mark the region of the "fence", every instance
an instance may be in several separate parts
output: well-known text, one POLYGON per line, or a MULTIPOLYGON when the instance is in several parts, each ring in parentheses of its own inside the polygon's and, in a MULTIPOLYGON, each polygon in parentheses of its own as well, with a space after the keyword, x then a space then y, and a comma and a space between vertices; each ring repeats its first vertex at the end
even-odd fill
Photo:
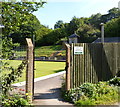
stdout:
POLYGON ((20 47, 16 47, 14 50, 15 52, 13 56, 13 59, 18 60, 22 60, 26 59, 27 51, 27 46, 18 46, 20 47))
MULTIPOLYGON (((59 50, 61 51, 57 50, 53 50, 55 51, 51 50, 47 50, 47 53, 46 50, 39 49, 35 49, 35 60, 42 61, 65 61, 65 58, 66 60, 64 53, 65 55, 65 50, 59 50)), ((15 52, 11 59, 19 60, 23 60, 26 59, 27 49, 26 48, 28 47, 24 46, 18 46, 20 47, 16 47, 14 50, 15 52)))
POLYGON ((70 88, 74 88, 80 85, 81 84, 86 82, 95 83, 99 81, 104 81, 108 80, 116 75, 117 72, 120 71, 120 43, 103 43, 105 44, 99 43, 95 43, 91 44, 87 43, 80 43, 78 44, 72 44, 71 46, 70 69, 70 88))

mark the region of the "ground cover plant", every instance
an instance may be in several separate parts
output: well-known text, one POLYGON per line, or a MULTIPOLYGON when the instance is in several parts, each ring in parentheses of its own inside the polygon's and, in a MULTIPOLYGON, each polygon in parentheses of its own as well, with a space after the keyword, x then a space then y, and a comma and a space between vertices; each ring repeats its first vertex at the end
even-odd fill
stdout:
POLYGON ((120 88, 117 83, 117 86, 115 82, 116 80, 118 83, 118 79, 120 82, 120 78, 118 77, 116 78, 115 76, 115 79, 111 79, 110 81, 104 82, 99 82, 95 84, 91 83, 85 83, 78 87, 70 90, 68 91, 64 91, 64 88, 62 88, 62 95, 65 100, 74 104, 76 105, 74 106, 80 106, 82 107, 84 105, 111 105, 115 103, 120 101, 120 88))
MULTIPOLYGON (((55 62, 41 61, 35 61, 35 78, 48 75, 51 74, 59 72, 64 70, 65 66, 65 62, 55 62)), ((8 63, 12 66, 14 67, 12 68, 16 68, 22 61, 16 60, 7 60, 8 63)), ((19 82, 25 81, 26 73, 26 69, 24 69, 23 72, 22 77, 19 78, 19 82)), ((10 72, 11 71, 7 72, 9 71, 4 71, 2 74, 4 75, 5 74, 10 72)))

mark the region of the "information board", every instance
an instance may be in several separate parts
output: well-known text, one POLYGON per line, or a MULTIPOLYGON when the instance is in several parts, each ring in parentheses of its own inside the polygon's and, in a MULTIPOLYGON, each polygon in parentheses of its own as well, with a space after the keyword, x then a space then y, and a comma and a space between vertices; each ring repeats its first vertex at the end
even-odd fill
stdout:
POLYGON ((74 54, 84 54, 84 48, 79 46, 75 46, 74 49, 74 54))

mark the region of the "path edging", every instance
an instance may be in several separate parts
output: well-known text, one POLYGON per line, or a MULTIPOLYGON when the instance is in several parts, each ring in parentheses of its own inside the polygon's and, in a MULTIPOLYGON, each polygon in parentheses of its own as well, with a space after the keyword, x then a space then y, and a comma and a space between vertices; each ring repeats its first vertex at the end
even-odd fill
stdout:
MULTIPOLYGON (((45 76, 39 77, 40 78, 35 78, 34 81, 35 82, 43 80, 54 77, 60 75, 64 74, 66 71, 62 71, 57 73, 56 73, 45 76)), ((11 85, 15 86, 22 86, 26 84, 26 81, 24 81, 22 82, 17 83, 11 85)))

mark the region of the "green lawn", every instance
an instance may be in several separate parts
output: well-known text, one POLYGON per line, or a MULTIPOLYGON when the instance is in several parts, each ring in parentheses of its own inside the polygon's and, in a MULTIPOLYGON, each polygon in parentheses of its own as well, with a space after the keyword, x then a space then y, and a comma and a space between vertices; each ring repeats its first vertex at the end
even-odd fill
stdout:
MULTIPOLYGON (((36 68, 35 73, 35 78, 48 75, 51 74, 59 72, 64 70, 65 66, 65 62, 53 62, 39 61, 35 61, 35 70, 36 68)), ((15 60, 8 60, 7 62, 12 66, 15 68, 21 63, 21 61, 15 60)), ((23 71, 23 75, 19 80, 19 82, 25 81, 25 75, 26 77, 25 72, 26 70, 23 71)), ((10 72, 3 72, 3 74, 8 73, 10 72)))

